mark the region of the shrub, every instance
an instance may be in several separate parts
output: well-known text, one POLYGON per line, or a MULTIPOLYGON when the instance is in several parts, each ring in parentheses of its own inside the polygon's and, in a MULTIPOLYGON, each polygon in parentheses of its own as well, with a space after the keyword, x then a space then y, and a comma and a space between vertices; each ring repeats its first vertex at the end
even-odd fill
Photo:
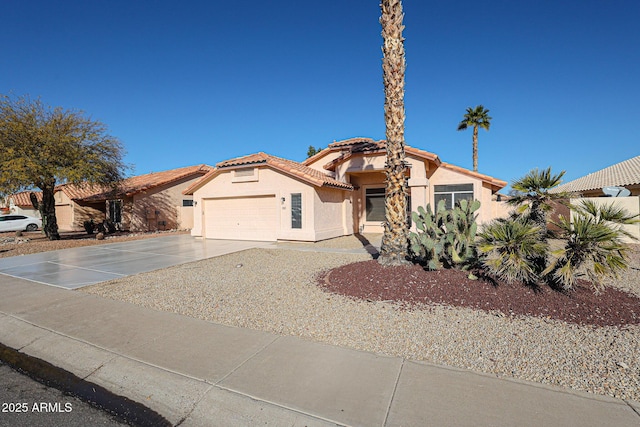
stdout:
POLYGON ((94 234, 95 224, 92 218, 91 220, 86 220, 83 222, 83 226, 87 234, 94 234))
POLYGON ((562 216, 554 224, 560 229, 561 237, 566 241, 564 247, 552 252, 553 258, 544 272, 553 285, 566 289, 570 289, 574 286, 579 276, 586 275, 593 284, 597 291, 602 288, 601 279, 605 277, 617 277, 618 273, 628 267, 627 258, 628 247, 622 240, 623 236, 636 239, 623 229, 621 225, 639 222, 637 216, 628 214, 624 209, 617 207, 613 204, 605 205, 598 205, 591 201, 582 201, 578 205, 572 207, 574 213, 572 221, 562 216))
POLYGON ((426 208, 419 207, 417 212, 412 212, 412 218, 418 231, 417 233, 410 233, 410 250, 415 260, 425 265, 429 270, 436 270, 442 268, 468 268, 474 265, 477 258, 475 240, 477 229, 475 212, 480 208, 480 202, 476 200, 471 202, 463 200, 453 208, 449 210, 445 209, 444 201, 440 201, 434 213, 429 204, 426 208))
POLYGON ((548 245, 541 239, 542 233, 540 227, 525 219, 516 219, 510 218, 495 220, 483 227, 479 235, 478 249, 481 255, 481 265, 492 274, 501 279, 510 282, 520 280, 528 284, 532 284, 538 281, 539 275, 537 260, 545 258, 548 252, 548 245))

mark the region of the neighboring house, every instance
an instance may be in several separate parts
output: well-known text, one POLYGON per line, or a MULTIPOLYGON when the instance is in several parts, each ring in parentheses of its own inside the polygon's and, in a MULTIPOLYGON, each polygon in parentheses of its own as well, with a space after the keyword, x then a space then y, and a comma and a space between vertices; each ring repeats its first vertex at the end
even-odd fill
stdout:
POLYGON ((560 185, 551 190, 552 193, 563 192, 568 192, 573 193, 582 197, 602 197, 606 196, 602 189, 610 186, 623 187, 629 190, 632 196, 640 196, 640 155, 589 174, 585 176, 560 185))
MULTIPOLYGON (((599 205, 607 205, 614 204, 618 207, 623 208, 631 215, 640 215, 640 155, 566 183, 560 185, 549 191, 552 193, 567 192, 572 194, 571 204, 575 204, 580 200, 588 199, 599 205), (626 197, 607 197, 603 190, 606 187, 613 187, 626 188, 630 194, 626 197)), ((640 240, 640 223, 629 225, 625 225, 624 229, 640 240)), ((565 209, 563 213, 565 217, 570 213, 565 209)), ((637 240, 625 239, 630 242, 637 243, 637 240)))
POLYGON ((181 194, 184 190, 213 169, 205 164, 146 174, 125 179, 114 188, 94 186, 80 186, 72 184, 61 185, 57 187, 55 195, 58 225, 61 230, 84 230, 83 222, 91 219, 98 223, 108 219, 117 224, 119 228, 132 231, 150 231, 176 229, 190 229, 193 224, 193 197, 181 194))
MULTIPOLYGON (((385 178, 384 170, 386 158, 385 143, 368 138, 353 138, 331 144, 325 149, 301 163, 261 153, 254 154, 218 163, 214 169, 184 192, 194 198, 194 222, 191 235, 209 238, 257 240, 288 240, 315 241, 362 232, 383 233, 385 178)), ((506 182, 443 162, 433 153, 406 146, 407 174, 409 178, 410 208, 414 212, 419 206, 432 205, 444 199, 448 207, 462 199, 478 199, 482 204, 478 217, 479 222, 487 222, 503 212, 494 196, 497 191, 506 186, 506 182)))
POLYGON ((24 191, 7 196, 8 202, 8 210, 6 213, 25 215, 40 218, 40 212, 34 208, 30 197, 30 193, 34 193, 38 202, 42 201, 42 191, 24 191))

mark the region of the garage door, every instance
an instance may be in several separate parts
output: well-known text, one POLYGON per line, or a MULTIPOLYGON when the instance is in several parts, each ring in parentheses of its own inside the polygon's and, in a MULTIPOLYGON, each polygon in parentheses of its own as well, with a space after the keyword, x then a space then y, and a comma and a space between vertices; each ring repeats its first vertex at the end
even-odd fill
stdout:
POLYGON ((277 206, 274 195, 255 197, 212 199, 204 200, 204 219, 205 237, 215 239, 235 239, 242 240, 275 241, 278 228, 277 206))

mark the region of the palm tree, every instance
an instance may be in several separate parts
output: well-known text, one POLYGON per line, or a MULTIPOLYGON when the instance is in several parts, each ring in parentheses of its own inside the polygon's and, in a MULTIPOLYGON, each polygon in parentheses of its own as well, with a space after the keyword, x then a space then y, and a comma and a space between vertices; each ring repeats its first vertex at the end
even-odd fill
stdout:
POLYGON ((385 214, 384 232, 380 254, 378 261, 384 265, 398 265, 407 263, 408 255, 409 229, 407 221, 407 183, 404 144, 404 122, 405 118, 404 101, 404 90, 405 58, 402 32, 404 28, 403 23, 403 13, 401 0, 382 0, 380 5, 383 42, 383 76, 385 96, 386 152, 386 171, 385 214))
POLYGON ((481 104, 475 107, 475 109, 468 107, 462 121, 458 125, 457 131, 465 130, 469 127, 473 127, 473 169, 476 173, 478 170, 478 128, 480 127, 488 131, 490 127, 490 122, 492 118, 488 116, 489 110, 484 108, 481 104))
POLYGON ((565 171, 553 175, 550 167, 541 171, 537 169, 532 170, 522 177, 514 181, 511 186, 516 194, 507 202, 513 206, 517 206, 516 213, 524 216, 540 228, 544 239, 549 232, 547 226, 549 214, 554 210, 553 202, 568 199, 570 194, 562 192, 556 192, 552 193, 549 191, 560 184, 565 171))

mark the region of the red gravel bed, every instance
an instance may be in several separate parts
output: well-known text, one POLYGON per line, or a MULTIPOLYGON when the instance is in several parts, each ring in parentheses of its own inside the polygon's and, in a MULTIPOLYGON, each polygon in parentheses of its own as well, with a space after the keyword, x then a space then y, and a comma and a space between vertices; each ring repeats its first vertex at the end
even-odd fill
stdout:
POLYGON ((466 272, 455 270, 426 271, 418 265, 402 267, 384 267, 374 260, 345 265, 318 275, 318 284, 327 291, 361 300, 395 302, 406 308, 411 309, 435 304, 469 308, 501 313, 508 316, 523 315, 554 319, 575 324, 601 326, 620 326, 640 324, 640 298, 626 292, 610 287, 596 295, 589 282, 582 281, 571 291, 563 293, 544 287, 535 290, 520 283, 506 284, 489 279, 469 280, 466 272))

